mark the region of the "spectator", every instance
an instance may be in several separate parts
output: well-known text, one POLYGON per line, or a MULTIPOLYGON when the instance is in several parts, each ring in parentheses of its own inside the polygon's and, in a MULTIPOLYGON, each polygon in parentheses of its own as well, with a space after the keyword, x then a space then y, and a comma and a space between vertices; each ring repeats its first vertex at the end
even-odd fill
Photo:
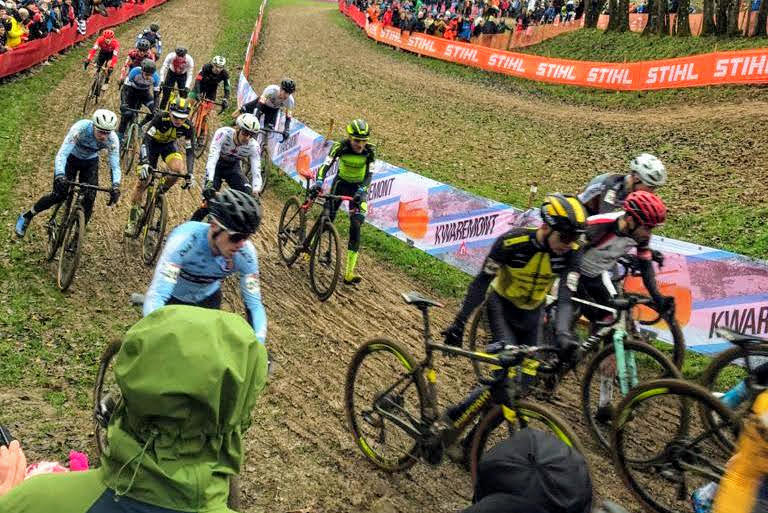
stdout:
POLYGON ((426 34, 430 35, 434 35, 434 28, 435 18, 431 12, 429 12, 424 22, 425 30, 426 34))
POLYGON ((2 19, 6 29, 6 45, 12 49, 18 46, 22 43, 22 39, 24 35, 24 29, 22 24, 5 10, 0 9, 0 18, 2 19))
POLYGON ((480 16, 479 16, 475 18, 473 25, 472 34, 474 37, 478 37, 481 33, 482 34, 484 22, 485 20, 480 16))
POLYGON ((443 35, 444 39, 453 40, 456 38, 458 31, 457 25, 458 25, 457 19, 452 16, 451 15, 443 35))
POLYGON ((7 52, 11 48, 7 44, 7 34, 6 27, 4 23, 0 23, 0 54, 7 52))
POLYGON ((64 0, 61 6, 61 18, 62 25, 71 25, 75 24, 76 18, 75 9, 72 4, 72 0, 64 0))
POLYGON ((438 15, 437 19, 433 25, 434 29, 433 34, 437 37, 443 37, 444 32, 447 26, 445 22, 445 18, 444 15, 438 15))
POLYGON ((484 34, 495 34, 499 31, 497 30, 498 26, 495 17, 490 14, 483 24, 483 30, 482 30, 484 34))
POLYGON ((412 31, 415 32, 425 32, 425 27, 424 20, 425 12, 424 10, 420 10, 415 18, 413 22, 412 31))
POLYGON ((554 6, 552 2, 551 1, 549 5, 545 11, 544 15, 543 22, 547 24, 550 24, 554 22, 556 16, 556 12, 554 6))
POLYGON ((460 41, 469 42, 472 34, 472 23, 468 17, 460 16, 458 38, 460 41))

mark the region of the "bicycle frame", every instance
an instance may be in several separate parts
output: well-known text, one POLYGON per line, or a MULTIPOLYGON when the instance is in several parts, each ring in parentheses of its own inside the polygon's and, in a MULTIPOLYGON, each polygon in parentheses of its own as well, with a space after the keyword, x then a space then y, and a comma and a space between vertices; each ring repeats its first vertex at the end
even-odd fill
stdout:
POLYGON ((323 208, 319 217, 318 217, 310 230, 309 234, 305 236, 300 247, 295 250, 299 253, 309 251, 311 244, 320 228, 324 223, 329 222, 330 224, 330 217, 331 201, 339 199, 343 201, 351 201, 353 198, 349 196, 327 195, 316 198, 307 198, 300 208, 307 213, 314 203, 319 199, 323 199, 323 208))

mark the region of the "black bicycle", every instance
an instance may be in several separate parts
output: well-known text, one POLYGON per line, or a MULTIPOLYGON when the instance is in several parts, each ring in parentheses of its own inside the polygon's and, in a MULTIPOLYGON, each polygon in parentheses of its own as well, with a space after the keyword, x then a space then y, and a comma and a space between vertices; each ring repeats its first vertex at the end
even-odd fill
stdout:
POLYGON ((97 106, 102 92, 102 87, 106 79, 105 65, 97 66, 94 76, 83 104, 82 114, 85 116, 89 114, 93 107, 97 106))
POLYGON ((365 456, 378 467, 388 471, 405 470, 420 460, 437 465, 442 459, 445 447, 452 445, 476 418, 480 417, 469 448, 468 458, 474 481, 477 474, 477 464, 486 449, 515 430, 531 426, 551 432, 565 443, 583 454, 582 446, 570 426, 547 407, 520 399, 527 389, 529 379, 535 379, 538 372, 550 371, 552 367, 541 360, 540 355, 556 352, 556 348, 509 346, 496 356, 433 343, 430 333, 429 308, 443 306, 414 292, 403 294, 404 301, 421 311, 423 320, 423 341, 426 357, 418 363, 399 343, 383 338, 369 340, 359 348, 348 368, 345 387, 345 407, 349 428, 356 443, 365 456), (466 407, 449 417, 438 409, 436 375, 433 359, 434 351, 463 357, 497 367, 497 371, 489 378, 482 378, 480 388, 474 390, 466 407))
POLYGON ((278 247, 281 257, 289 268, 303 252, 309 254, 309 275, 312 289, 321 301, 327 300, 334 292, 339 279, 341 259, 340 254, 339 235, 330 217, 332 202, 336 200, 351 201, 354 197, 337 195, 322 195, 314 198, 308 195, 302 204, 297 196, 291 197, 285 203, 281 213, 278 229, 278 247), (314 203, 321 203, 322 211, 307 235, 306 224, 307 213, 314 203))
MULTIPOLYGON (((146 112, 143 108, 135 109, 124 106, 121 110, 133 113, 133 117, 126 129, 124 133, 123 140, 120 146, 120 164, 125 176, 130 176, 134 168, 134 163, 140 152, 143 135, 139 118, 142 113, 146 112)), ((123 116, 127 114, 123 112, 123 116)))
POLYGON ((47 237, 47 247, 46 260, 51 261, 59 252, 59 258, 56 276, 58 288, 62 291, 66 291, 72 283, 81 256, 83 240, 85 233, 85 215, 82 203, 85 191, 91 190, 111 193, 111 189, 83 183, 67 181, 69 188, 66 199, 55 207, 46 225, 47 237))

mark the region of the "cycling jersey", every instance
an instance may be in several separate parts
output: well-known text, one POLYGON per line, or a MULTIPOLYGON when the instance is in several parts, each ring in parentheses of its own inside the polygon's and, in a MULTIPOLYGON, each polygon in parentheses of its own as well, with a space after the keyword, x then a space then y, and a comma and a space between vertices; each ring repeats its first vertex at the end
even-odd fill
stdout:
POLYGON ((171 52, 165 58, 161 68, 160 74, 161 82, 164 82, 169 71, 177 75, 187 74, 185 86, 188 90, 192 83, 193 76, 194 62, 191 56, 188 54, 184 57, 178 57, 175 52, 171 52))
POLYGON ((339 164, 338 172, 337 176, 347 182, 361 184, 367 190, 372 178, 371 165, 375 160, 374 146, 366 144, 362 153, 357 153, 353 151, 348 139, 334 144, 324 162, 318 171, 317 180, 324 180, 326 174, 329 168, 338 160, 339 164))
POLYGON ((236 135, 236 130, 231 127, 221 127, 215 133, 210 146, 208 158, 206 165, 206 181, 214 181, 215 174, 217 163, 221 160, 227 162, 237 162, 241 159, 245 158, 249 158, 252 177, 252 182, 251 186, 253 191, 261 191, 262 182, 260 164, 260 149, 254 137, 250 138, 246 144, 241 145, 237 145, 235 141, 236 135))
POLYGON ((153 73, 150 79, 147 79, 142 72, 140 67, 134 67, 129 73, 124 86, 135 88, 134 89, 142 91, 159 91, 160 85, 160 80, 157 71, 153 73))
POLYGON ((578 196, 581 201, 587 208, 590 215, 600 214, 614 211, 623 208, 623 203, 630 191, 627 188, 627 175, 606 173, 596 177, 590 182, 582 193, 578 196))
POLYGON ((584 276, 592 278, 599 276, 602 272, 612 270, 618 258, 628 253, 633 247, 637 247, 637 255, 641 260, 652 261, 652 253, 649 247, 649 240, 638 242, 627 234, 619 232, 619 219, 626 214, 624 210, 600 215, 592 216, 588 219, 587 237, 588 243, 580 259, 579 266, 579 273, 584 276))
POLYGON ((223 83, 224 96, 228 98, 230 94, 230 90, 229 75, 226 69, 222 69, 219 73, 213 73, 213 64, 207 63, 200 70, 196 77, 195 91, 203 94, 207 98, 211 100, 216 100, 216 91, 219 83, 223 83))
MULTIPOLYGON (((179 127, 173 126, 170 113, 160 113, 153 118, 149 125, 144 137, 141 151, 142 161, 146 161, 149 155, 149 150, 153 148, 153 143, 160 145, 170 145, 172 146, 162 153, 169 153, 165 157, 167 162, 167 157, 172 155, 175 159, 177 149, 174 142, 179 138, 185 138, 185 157, 188 173, 193 175, 194 167, 194 132, 189 119, 185 119, 183 124, 179 127)), ((157 159, 151 159, 155 162, 150 164, 155 165, 157 159)), ((179 154, 177 158, 182 158, 179 154)))
POLYGON ((138 43, 141 39, 145 39, 150 42, 150 48, 156 48, 156 55, 162 55, 162 44, 161 37, 159 34, 148 29, 144 29, 137 37, 135 42, 138 43))
POLYGON ((261 95, 260 99, 261 103, 270 108, 281 109, 285 112, 290 113, 295 107, 295 101, 292 95, 288 95, 285 100, 280 100, 279 96, 280 88, 278 85, 270 85, 265 88, 261 95))
POLYGON ((89 62, 92 61, 97 51, 100 53, 113 54, 109 64, 109 68, 114 68, 118 61, 119 43, 117 39, 113 38, 107 43, 103 35, 98 38, 89 52, 87 59, 89 62))
POLYGON ((132 69, 136 67, 140 67, 144 59, 148 59, 154 61, 155 59, 154 55, 150 51, 146 52, 142 52, 135 48, 134 48, 129 51, 125 66, 128 70, 132 69))
POLYGON ((100 150, 107 150, 113 184, 120 184, 121 175, 118 138, 116 133, 110 132, 106 141, 100 141, 95 138, 93 124, 91 120, 84 119, 77 122, 71 127, 56 155, 54 163, 55 171, 55 176, 64 176, 68 157, 72 155, 81 160, 89 160, 98 159, 100 150))
POLYGON ((160 258, 151 284, 146 294, 143 310, 144 316, 165 305, 172 297, 186 303, 199 303, 219 291, 223 279, 234 273, 240 273, 240 287, 243 300, 249 312, 253 329, 260 342, 264 343, 267 332, 267 320, 260 293, 258 257, 253 245, 249 240, 230 260, 213 254, 208 239, 209 224, 190 221, 175 228, 169 236, 160 258))

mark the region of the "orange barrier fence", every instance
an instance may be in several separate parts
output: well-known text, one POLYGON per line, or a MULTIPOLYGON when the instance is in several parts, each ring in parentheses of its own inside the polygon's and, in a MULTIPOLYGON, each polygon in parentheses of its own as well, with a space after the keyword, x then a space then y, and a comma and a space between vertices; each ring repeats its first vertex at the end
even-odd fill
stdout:
MULTIPOLYGON (((611 90, 650 90, 726 84, 752 84, 768 82, 768 48, 725 52, 716 52, 672 59, 623 63, 613 63, 558 59, 494 49, 478 45, 446 40, 420 33, 408 33, 392 27, 384 27, 377 23, 366 23, 362 16, 363 27, 368 36, 377 41, 418 54, 499 73, 538 81, 583 86, 611 90)), ((345 4, 344 0, 339 0, 339 10, 352 17, 360 11, 354 6, 345 4)))
MULTIPOLYGON (((747 10, 742 10, 739 15, 739 30, 743 33, 746 26, 747 20, 749 20, 750 30, 750 35, 755 34, 757 23, 757 12, 753 11, 748 15, 747 10)), ((630 30, 634 32, 641 32, 646 26, 648 19, 648 14, 642 13, 629 14, 630 30)), ((689 14, 689 25, 692 34, 697 36, 701 34, 703 22, 703 14, 699 13, 689 14)), ((602 29, 607 29, 610 16, 601 14, 598 20, 597 28, 602 29)), ((672 31, 676 23, 676 14, 670 14, 670 31, 672 31)))
POLYGON ((515 30, 510 32, 499 34, 482 34, 472 38, 471 43, 492 48, 507 50, 513 48, 520 48, 530 46, 559 35, 565 33, 580 29, 583 25, 583 18, 574 22, 533 25, 529 25, 525 30, 519 31, 515 30))

